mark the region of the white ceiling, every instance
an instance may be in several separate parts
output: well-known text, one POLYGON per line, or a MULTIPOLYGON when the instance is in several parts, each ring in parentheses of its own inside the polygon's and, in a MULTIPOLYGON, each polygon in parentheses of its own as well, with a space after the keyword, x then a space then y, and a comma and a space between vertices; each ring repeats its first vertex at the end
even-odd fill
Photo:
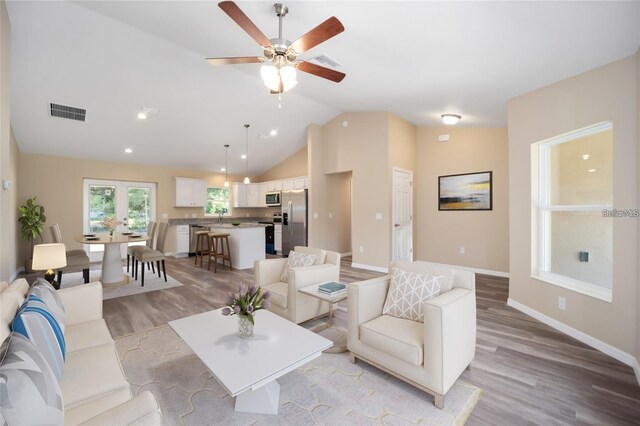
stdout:
MULTIPOLYGON (((250 175, 260 174, 305 145, 306 126, 311 122, 322 124, 344 111, 390 111, 417 125, 440 125, 439 115, 445 111, 462 114, 461 126, 506 126, 506 103, 509 98, 635 53, 640 45, 640 2, 311 2, 289 2, 290 14, 284 19, 284 36, 292 41, 332 15, 341 19, 346 31, 305 54, 305 58, 324 53, 342 64, 345 80, 338 84, 300 72, 298 86, 284 95, 282 109, 278 109, 277 96, 269 95, 259 78, 259 64, 212 67, 205 62, 205 57, 261 55, 261 48, 217 7, 217 2, 158 1, 25 2, 7 1, 12 30, 12 123, 21 151, 67 156, 201 169, 215 171, 224 165, 224 143, 230 143, 229 173, 244 174, 244 161, 239 158, 245 146, 244 123, 250 123, 250 175), (49 101, 88 109, 86 123, 48 117, 49 101), (143 106, 159 109, 159 114, 141 122, 135 113, 143 106), (272 128, 280 131, 276 137, 266 137, 272 128), (125 146, 135 149, 132 155, 123 154, 125 146)), ((270 2, 238 2, 239 6, 269 38, 277 36, 277 21, 270 2)))

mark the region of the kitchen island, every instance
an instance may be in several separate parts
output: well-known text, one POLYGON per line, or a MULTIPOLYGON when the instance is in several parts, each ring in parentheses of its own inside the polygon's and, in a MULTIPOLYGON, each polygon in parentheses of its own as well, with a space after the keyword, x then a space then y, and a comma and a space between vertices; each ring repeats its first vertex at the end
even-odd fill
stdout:
POLYGON ((242 223, 237 226, 227 223, 209 225, 212 232, 225 232, 230 234, 229 240, 232 263, 233 267, 237 269, 246 269, 253 268, 255 260, 265 259, 265 225, 256 223, 242 223))

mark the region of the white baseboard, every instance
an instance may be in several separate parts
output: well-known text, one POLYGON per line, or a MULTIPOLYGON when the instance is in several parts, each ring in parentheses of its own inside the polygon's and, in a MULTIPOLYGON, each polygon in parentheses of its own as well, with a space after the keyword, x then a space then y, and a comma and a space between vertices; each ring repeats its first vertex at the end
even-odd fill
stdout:
POLYGON ((640 385, 640 365, 635 357, 598 339, 535 310, 510 298, 508 298, 507 305, 565 334, 602 352, 627 365, 633 368, 637 380, 640 385))
POLYGON ((388 268, 379 267, 370 265, 355 263, 352 262, 351 267, 356 268, 374 271, 377 272, 388 273, 388 268))
POLYGON ((9 283, 13 282, 20 273, 25 271, 25 268, 23 267, 18 267, 16 271, 9 277, 8 281, 9 283))
POLYGON ((505 272, 489 270, 469 267, 456 265, 446 264, 444 264, 444 265, 452 267, 469 271, 480 274, 500 277, 509 278, 510 276, 509 272, 505 272))

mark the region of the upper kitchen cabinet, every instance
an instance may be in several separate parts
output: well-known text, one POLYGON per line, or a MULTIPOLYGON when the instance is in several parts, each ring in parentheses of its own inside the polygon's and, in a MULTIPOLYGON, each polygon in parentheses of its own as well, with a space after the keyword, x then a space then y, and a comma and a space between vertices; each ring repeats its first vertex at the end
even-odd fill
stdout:
POLYGON ((307 187, 307 178, 305 177, 298 177, 300 178, 295 178, 293 181, 293 189, 306 189, 307 187))
POLYGON ((244 207, 263 207, 260 203, 260 184, 246 184, 239 182, 232 184, 233 204, 233 208, 244 207))
POLYGON ((207 195, 207 189, 208 185, 206 180, 178 177, 174 177, 175 189, 175 207, 203 207, 206 205, 207 195))

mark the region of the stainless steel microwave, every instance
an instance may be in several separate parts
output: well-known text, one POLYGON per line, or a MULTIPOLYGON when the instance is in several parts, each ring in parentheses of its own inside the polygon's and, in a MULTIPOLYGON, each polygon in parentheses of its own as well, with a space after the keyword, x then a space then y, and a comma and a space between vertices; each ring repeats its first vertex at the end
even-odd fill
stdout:
POLYGON ((274 207, 280 206, 281 204, 281 192, 277 191, 279 192, 267 192, 265 196, 266 197, 265 201, 267 206, 274 207))

